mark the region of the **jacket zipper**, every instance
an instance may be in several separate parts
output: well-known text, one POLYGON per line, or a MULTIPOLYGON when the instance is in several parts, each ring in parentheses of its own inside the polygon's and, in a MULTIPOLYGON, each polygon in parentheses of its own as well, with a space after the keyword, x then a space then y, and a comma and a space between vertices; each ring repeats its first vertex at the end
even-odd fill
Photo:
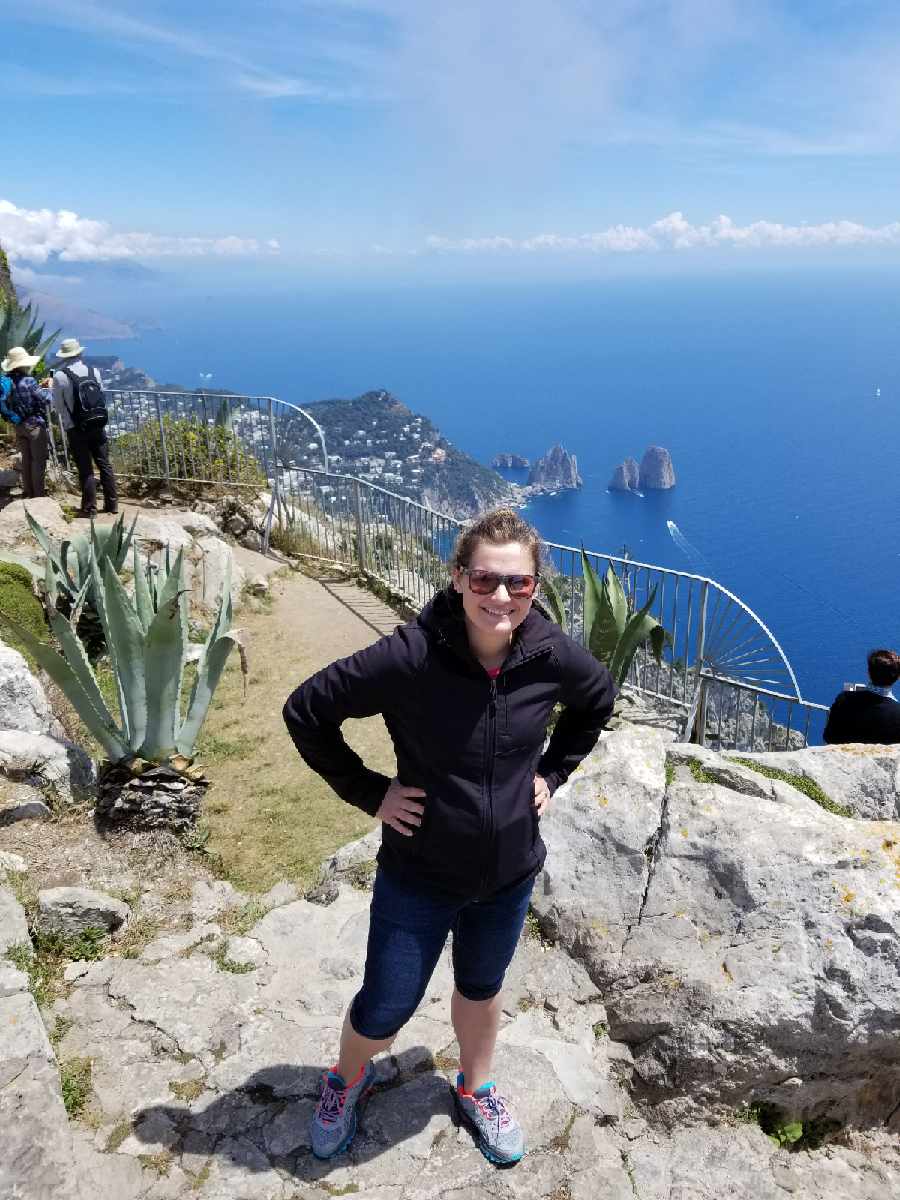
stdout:
POLYGON ((496 750, 497 678, 491 678, 488 711, 488 734, 487 761, 485 774, 487 799, 486 816, 486 851, 480 889, 480 894, 485 895, 489 880, 492 857, 494 834, 493 789, 494 762, 496 750))

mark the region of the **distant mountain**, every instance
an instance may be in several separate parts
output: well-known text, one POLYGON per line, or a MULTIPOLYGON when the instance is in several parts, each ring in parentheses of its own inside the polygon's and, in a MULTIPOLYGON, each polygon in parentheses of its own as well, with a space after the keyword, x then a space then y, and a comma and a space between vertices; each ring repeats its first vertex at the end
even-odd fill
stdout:
MULTIPOLYGON (((351 474, 463 520, 500 504, 520 502, 521 490, 456 447, 427 417, 415 413, 385 390, 367 392, 354 399, 334 399, 309 406, 309 411, 324 429, 331 470, 351 474)), ((295 444, 289 465, 312 467, 321 466, 321 453, 310 425, 298 414, 296 421, 295 444)))
POLYGON ((131 325, 104 315, 52 294, 20 285, 18 289, 22 301, 31 300, 39 307, 41 320, 48 329, 59 328, 65 336, 75 336, 81 340, 128 339, 136 338, 137 334, 131 325))

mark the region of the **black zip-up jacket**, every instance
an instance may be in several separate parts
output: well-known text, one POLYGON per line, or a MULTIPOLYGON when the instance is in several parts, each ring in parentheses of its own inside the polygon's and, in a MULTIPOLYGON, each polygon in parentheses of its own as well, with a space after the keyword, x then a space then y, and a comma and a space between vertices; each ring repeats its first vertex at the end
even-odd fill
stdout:
POLYGON ((534 606, 516 631, 511 650, 496 679, 491 679, 469 649, 460 597, 450 587, 433 599, 416 619, 358 653, 324 668, 297 688, 284 707, 284 720, 301 757, 346 801, 375 816, 389 785, 389 778, 366 767, 340 734, 343 720, 382 714, 394 745, 400 783, 425 790, 423 823, 410 838, 383 824, 379 862, 433 890, 474 898, 487 896, 539 872, 546 856, 534 803, 534 774, 543 775, 552 794, 592 749, 612 711, 616 691, 608 670, 534 606), (544 744, 549 719, 557 701, 564 707, 545 751, 544 744))

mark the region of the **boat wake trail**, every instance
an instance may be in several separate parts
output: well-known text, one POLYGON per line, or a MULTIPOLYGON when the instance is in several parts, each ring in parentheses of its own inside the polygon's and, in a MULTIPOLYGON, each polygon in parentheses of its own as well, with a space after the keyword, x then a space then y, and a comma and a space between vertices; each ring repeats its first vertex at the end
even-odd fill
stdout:
POLYGON ((676 545, 695 566, 700 567, 707 571, 711 571, 711 565, 701 552, 685 537, 675 522, 667 519, 666 523, 669 534, 676 545))

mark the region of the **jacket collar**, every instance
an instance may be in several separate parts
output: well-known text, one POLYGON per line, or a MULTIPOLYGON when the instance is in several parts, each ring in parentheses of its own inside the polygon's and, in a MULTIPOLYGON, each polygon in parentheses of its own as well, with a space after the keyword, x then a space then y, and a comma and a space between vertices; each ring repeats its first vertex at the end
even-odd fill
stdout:
MULTIPOLYGON (((457 653, 470 662, 476 662, 470 649, 466 632, 464 611, 461 597, 450 584, 427 603, 417 618, 417 623, 440 641, 451 646, 457 653)), ((506 667, 512 666, 551 646, 557 627, 539 601, 534 601, 528 614, 520 626, 516 629, 506 667)))

